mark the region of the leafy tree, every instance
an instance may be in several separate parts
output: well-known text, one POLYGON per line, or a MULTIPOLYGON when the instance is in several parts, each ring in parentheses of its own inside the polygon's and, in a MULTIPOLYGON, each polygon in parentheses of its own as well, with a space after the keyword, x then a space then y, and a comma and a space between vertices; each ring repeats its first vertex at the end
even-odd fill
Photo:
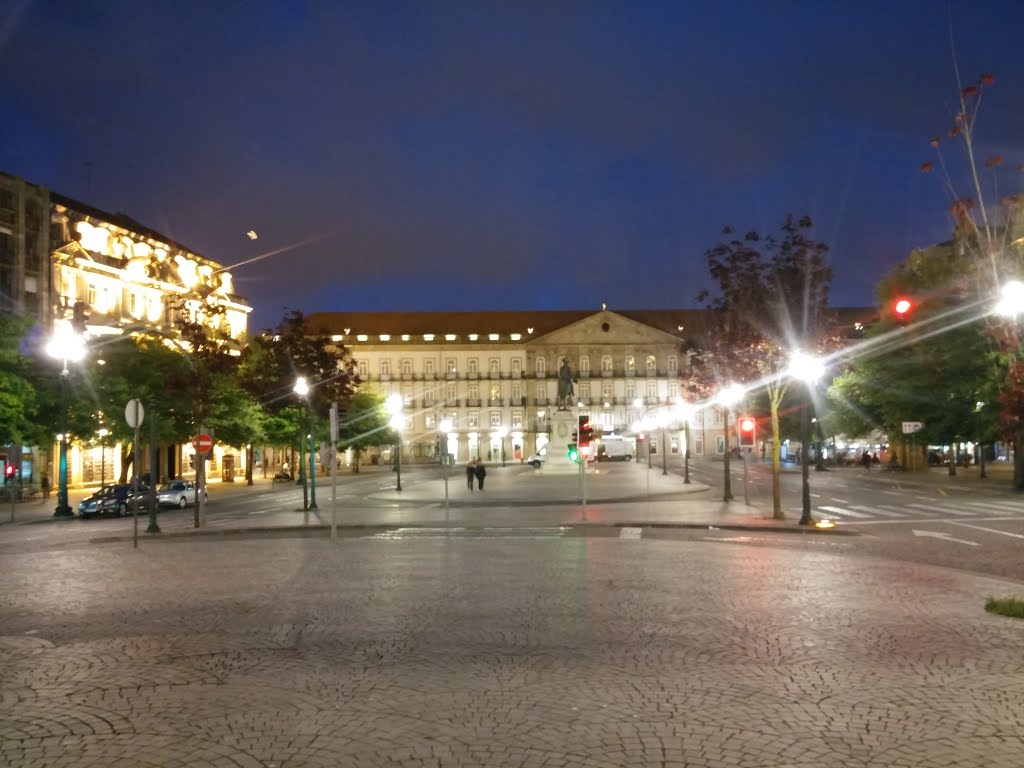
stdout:
POLYGON ((20 352, 20 346, 30 327, 28 319, 7 313, 0 313, 0 445, 17 445, 32 444, 39 431, 36 421, 38 410, 38 402, 35 388, 30 380, 25 360, 20 352))
MULTIPOLYGON (((964 274, 957 282, 963 303, 990 306, 1003 283, 1024 274, 1024 196, 1018 194, 999 198, 998 189, 1009 182, 1010 171, 1000 154, 992 154, 982 160, 977 134, 977 122, 983 98, 996 81, 992 74, 983 74, 973 83, 963 82, 954 53, 954 71, 959 92, 950 128, 944 134, 933 136, 929 143, 935 150, 935 160, 921 164, 924 172, 940 171, 943 185, 950 198, 950 211, 954 222, 953 237, 948 249, 956 259, 962 258, 968 262, 964 274), (950 140, 960 147, 966 162, 969 195, 962 195, 954 181, 944 147, 950 140)), ((999 415, 999 431, 1014 447, 1014 488, 1024 491, 1024 378, 1021 374, 1022 360, 1022 339, 1017 322, 990 315, 984 319, 983 331, 994 343, 996 354, 986 356, 989 363, 987 378, 995 383, 1002 409, 999 415)), ((977 414, 966 423, 980 421, 977 414)), ((993 387, 982 385, 982 389, 991 392, 993 387)), ((980 424, 983 434, 987 426, 980 424)))
MULTIPOLYGON (((728 226, 723 232, 728 238, 705 253, 714 288, 701 292, 697 298, 712 314, 704 345, 695 350, 690 364, 696 361, 694 382, 698 391, 709 392, 728 380, 754 387, 765 387, 772 427, 773 515, 777 520, 784 517, 781 501, 780 410, 790 382, 784 371, 794 350, 818 353, 834 348, 837 342, 831 335, 833 321, 828 306, 832 272, 825 259, 829 247, 809 237, 814 223, 806 216, 796 219, 787 214, 778 234, 763 236, 753 230, 739 239, 728 226)), ((728 479, 728 430, 726 434, 726 475, 728 479)), ((726 481, 726 499, 732 497, 726 481)))
POLYGON ((350 398, 345 422, 339 426, 341 447, 352 449, 355 458, 353 467, 355 472, 359 471, 361 454, 370 447, 398 443, 401 437, 390 427, 390 419, 384 406, 385 402, 383 395, 366 391, 358 391, 350 398))

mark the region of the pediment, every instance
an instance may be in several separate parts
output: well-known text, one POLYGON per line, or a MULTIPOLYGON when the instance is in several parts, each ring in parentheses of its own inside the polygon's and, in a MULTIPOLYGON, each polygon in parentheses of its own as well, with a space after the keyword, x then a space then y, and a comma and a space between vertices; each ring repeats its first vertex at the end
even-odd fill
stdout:
POLYGON ((528 346, 576 346, 580 345, 597 346, 614 346, 619 345, 633 347, 657 345, 677 345, 681 343, 681 339, 661 330, 626 317, 609 310, 602 310, 557 330, 531 340, 528 346))

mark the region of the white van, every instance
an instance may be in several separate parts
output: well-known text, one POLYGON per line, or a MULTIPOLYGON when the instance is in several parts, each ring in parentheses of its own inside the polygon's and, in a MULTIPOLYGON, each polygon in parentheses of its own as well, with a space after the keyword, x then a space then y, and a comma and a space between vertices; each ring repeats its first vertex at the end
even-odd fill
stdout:
POLYGON ((598 461, 632 461, 632 447, 628 441, 621 439, 603 439, 598 447, 598 451, 596 457, 598 461))
POLYGON ((547 445, 541 447, 538 451, 527 459, 527 462, 535 468, 539 468, 546 458, 547 445))

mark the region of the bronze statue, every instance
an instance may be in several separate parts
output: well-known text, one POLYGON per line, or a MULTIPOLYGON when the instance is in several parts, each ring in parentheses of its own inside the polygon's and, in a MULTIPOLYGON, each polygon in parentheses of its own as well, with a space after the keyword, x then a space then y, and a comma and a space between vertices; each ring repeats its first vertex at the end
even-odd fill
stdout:
POLYGON ((558 373, 558 382, 557 405, 559 410, 565 410, 574 405, 574 384, 577 380, 577 376, 572 371, 568 363, 567 359, 563 359, 561 366, 558 373))

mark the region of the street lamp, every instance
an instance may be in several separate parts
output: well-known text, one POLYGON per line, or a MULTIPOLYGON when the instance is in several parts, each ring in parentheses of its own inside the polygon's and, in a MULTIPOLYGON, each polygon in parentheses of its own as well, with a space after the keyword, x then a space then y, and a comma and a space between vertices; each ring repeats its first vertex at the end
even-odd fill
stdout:
POLYGON ((812 525, 809 480, 809 466, 807 454, 807 447, 810 439, 809 416, 813 385, 821 376, 824 372, 824 364, 817 358, 801 351, 797 351, 791 356, 788 372, 792 378, 804 382, 808 400, 801 412, 801 438, 802 512, 799 525, 812 525))
POLYGON ((718 394, 714 401, 723 408, 723 428, 724 468, 723 501, 727 502, 733 500, 731 489, 729 440, 729 409, 743 397, 744 391, 740 385, 733 383, 724 387, 718 394))
POLYGON ((106 428, 100 428, 97 433, 100 439, 101 453, 101 490, 105 485, 105 439, 109 432, 106 428))
POLYGON ((444 437, 444 441, 442 457, 442 463, 444 467, 445 508, 446 518, 446 529, 448 524, 449 504, 449 488, 448 484, 450 471, 450 467, 448 447, 448 437, 453 428, 453 421, 447 418, 440 421, 439 428, 441 433, 444 437))
POLYGON ((685 447, 684 452, 684 484, 691 484, 689 469, 690 449, 690 422, 693 416, 693 406, 686 402, 681 398, 677 398, 677 405, 683 418, 685 447))
POLYGON ((70 373, 68 367, 68 361, 78 362, 85 356, 85 348, 83 338, 68 323, 56 326, 45 350, 49 356, 63 361, 63 368, 60 374, 61 384, 62 431, 59 437, 59 460, 57 506, 54 513, 55 517, 72 517, 74 513, 68 502, 68 467, 67 463, 68 433, 68 381, 70 373))
POLYGON ((404 425, 404 417, 402 412, 403 406, 402 396, 396 393, 389 396, 385 404, 387 411, 391 414, 390 425, 396 432, 398 437, 396 456, 396 470, 397 474, 396 487, 396 491, 402 491, 401 479, 402 429, 404 425))
POLYGON ((1004 284, 1000 290, 1000 297, 994 308, 995 313, 1008 317, 1015 317, 1019 314, 1024 313, 1024 283, 1018 280, 1011 280, 1004 284))
POLYGON ((303 487, 304 524, 308 524, 309 518, 309 510, 317 510, 315 491, 315 448, 313 430, 313 417, 311 405, 309 398, 310 388, 305 377, 298 377, 293 389, 295 394, 305 399, 309 410, 309 432, 305 438, 300 438, 300 475, 299 479, 303 487), (305 479, 305 458, 303 454, 305 439, 309 439, 309 465, 310 483, 308 495, 305 479))

